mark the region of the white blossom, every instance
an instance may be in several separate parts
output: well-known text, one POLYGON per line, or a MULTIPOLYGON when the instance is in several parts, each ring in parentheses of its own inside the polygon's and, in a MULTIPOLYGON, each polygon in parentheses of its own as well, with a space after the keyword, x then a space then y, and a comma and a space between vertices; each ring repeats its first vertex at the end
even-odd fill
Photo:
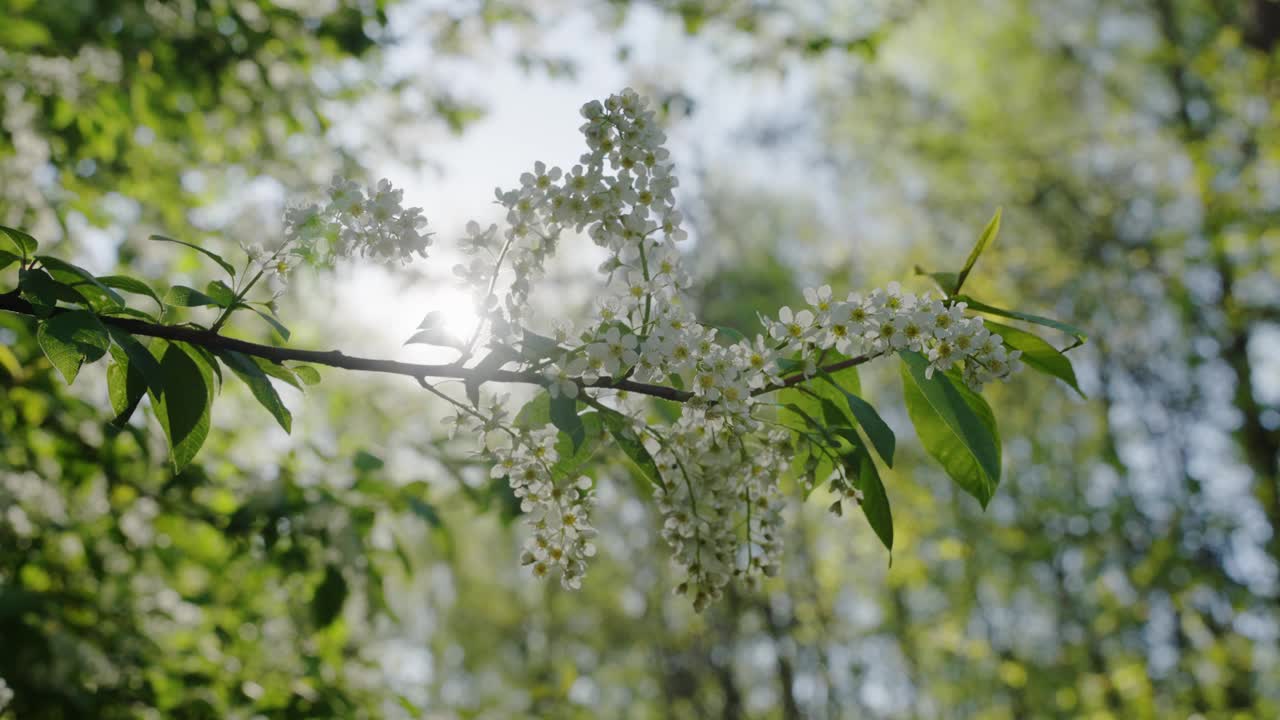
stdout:
MULTIPOLYGON (((734 577, 747 581, 776 572, 781 547, 779 479, 794 462, 792 435, 766 423, 775 411, 756 396, 816 375, 824 364, 912 351, 928 358, 927 375, 955 370, 974 389, 1017 370, 1020 359, 960 303, 905 292, 897 283, 838 301, 829 284, 803 290, 804 307, 781 307, 774 318, 761 317, 761 333, 733 343, 697 321, 686 294, 692 282, 676 244, 688 237, 673 194, 678 185, 660 127, 643 98, 626 91, 581 107, 586 152, 566 171, 539 160, 513 189, 496 188, 494 196, 506 213, 502 225, 468 224, 459 245, 468 256, 453 272, 476 295, 491 346, 531 348, 523 339, 530 326, 529 300, 566 230, 583 234, 607 254, 598 268, 603 286, 590 319, 577 330, 568 325, 534 331, 555 336, 554 356, 522 358, 552 397, 588 400, 602 412, 600 379, 673 384, 684 399, 679 420, 662 428, 640 426, 660 471, 654 495, 663 518, 662 535, 686 577, 678 588, 699 610, 718 598, 734 577)), ((530 431, 512 425, 500 400, 459 414, 452 422, 482 434, 494 478, 507 478, 531 529, 520 558, 535 576, 556 575, 565 588, 580 588, 594 547, 590 513, 595 494, 591 479, 570 476, 558 466, 558 432, 554 425, 530 431)), ((368 194, 352 183, 335 178, 328 206, 294 208, 289 221, 296 232, 342 226, 344 247, 378 255, 404 255, 426 247, 427 238, 416 234, 418 211, 400 209, 400 192, 382 183, 368 194)), ((844 499, 857 502, 858 490, 837 474, 831 487, 844 499)), ((618 393, 615 405, 626 412, 628 400, 618 393)))

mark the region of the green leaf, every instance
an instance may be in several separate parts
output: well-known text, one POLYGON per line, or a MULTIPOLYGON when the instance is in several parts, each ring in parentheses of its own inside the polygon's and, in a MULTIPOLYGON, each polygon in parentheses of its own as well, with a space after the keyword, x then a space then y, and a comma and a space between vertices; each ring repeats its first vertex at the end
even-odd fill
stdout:
POLYGON ((563 398, 554 401, 548 392, 540 392, 520 409, 512 423, 516 427, 525 430, 536 430, 553 423, 562 433, 557 441, 557 452, 561 458, 551 469, 560 476, 571 472, 594 452, 595 443, 604 431, 596 412, 592 412, 579 416, 576 412, 576 401, 563 398), (553 406, 559 402, 558 414, 562 412, 561 423, 555 423, 552 418, 553 406), (565 431, 565 425, 572 430, 576 425, 580 427, 577 432, 565 431))
POLYGON ((526 430, 538 429, 544 427, 551 422, 550 415, 550 394, 546 392, 539 392, 535 397, 525 404, 517 414, 513 422, 515 427, 526 430))
POLYGON ((287 342, 290 336, 290 332, 273 314, 251 307, 251 309, 263 319, 279 334, 281 338, 287 342))
POLYGON ((985 507, 993 496, 1000 477, 1000 452, 994 420, 984 402, 976 409, 972 398, 982 399, 965 388, 959 387, 943 372, 926 377, 928 362, 919 352, 902 351, 902 378, 907 409, 923 445, 927 452, 937 460, 960 487, 973 496, 985 507), (989 416, 981 418, 982 407, 989 416))
POLYGON ((42 315, 48 315, 51 310, 60 301, 87 306, 87 300, 73 288, 55 279, 43 269, 20 271, 19 284, 20 295, 39 310, 43 309, 42 315))
POLYGON ((20 230, 0 225, 0 236, 8 239, 19 252, 24 260, 34 255, 38 247, 38 242, 30 235, 20 230))
MULTIPOLYGON (((126 305, 125 299, 109 287, 102 283, 92 273, 74 264, 47 255, 40 255, 35 258, 56 278, 74 287, 79 291, 83 291, 83 284, 87 285, 106 296, 112 302, 103 304, 108 305, 113 304, 119 306, 126 305), (70 281, 58 275, 62 275, 78 279, 78 281, 70 281)), ((85 299, 91 299, 87 295, 85 299)))
MULTIPOLYGON (((860 389, 860 382, 856 367, 849 367, 834 373, 823 373, 826 383, 816 382, 816 377, 778 391, 778 402, 782 404, 795 403, 815 417, 823 416, 820 398, 826 398, 840 405, 845 405, 846 386, 854 388, 854 392, 860 389)), ((852 427, 852 417, 845 423, 852 427)))
POLYGON ((953 272, 942 272, 944 271, 931 272, 924 269, 918 265, 914 265, 914 271, 916 275, 921 275, 930 277, 944 294, 950 295, 958 282, 958 274, 953 272))
POLYGON ((208 349, 200 345, 191 344, 186 346, 188 350, 197 353, 211 369, 217 381, 215 388, 216 392, 220 392, 223 384, 223 378, 220 366, 212 352, 208 349))
POLYGON ((868 522, 887 549, 892 550, 894 537, 893 523, 889 500, 875 464, 868 451, 860 446, 856 451, 856 483, 863 496, 860 506, 868 522))
POLYGON ((421 344, 444 347, 450 347, 464 352, 468 344, 450 332, 446 327, 444 313, 438 310, 427 313, 414 334, 402 344, 421 344))
MULTIPOLYGON (((797 441, 797 446, 803 448, 802 452, 797 454, 797 460, 803 457, 803 463, 800 467, 798 476, 808 488, 804 496, 806 500, 814 487, 815 489, 820 478, 818 474, 823 456, 813 451, 813 442, 807 436, 797 441)), ((821 480, 825 480, 833 470, 829 469, 821 476, 821 480)))
POLYGON ((830 383, 842 392, 848 406, 854 417, 867 435, 879 455, 889 467, 893 467, 893 460, 896 447, 896 436, 871 404, 854 394, 845 390, 840 386, 826 373, 822 373, 823 379, 830 383))
POLYGON ((846 411, 842 409, 842 405, 840 405, 828 398, 820 398, 823 421, 824 420, 828 430, 843 429, 852 430, 852 423, 846 411))
POLYGON ((578 476, 582 467, 587 464, 595 452, 604 432, 598 412, 587 412, 578 417, 582 427, 582 441, 576 445, 570 435, 558 435, 556 448, 559 458, 550 470, 557 479, 572 479, 578 476))
MULTIPOLYGON (((785 402, 784 407, 779 409, 780 419, 792 429, 793 441, 797 441, 805 433, 797 428, 820 426, 816 418, 820 416, 820 406, 807 408, 801 404, 800 398, 806 397, 797 390, 793 396, 789 389, 780 392, 778 401, 793 400, 792 402, 785 402)), ((792 467, 792 472, 798 474, 812 473, 816 481, 821 482, 828 478, 835 469, 833 462, 827 454, 810 445, 796 446, 805 448, 797 451, 792 467)), ((813 400, 813 405, 818 405, 819 401, 813 400)))
POLYGON ((163 303, 158 295, 151 287, 141 280, 132 277, 119 275, 97 277, 97 281, 108 287, 127 292, 148 296, 163 308, 163 303))
POLYGON ((549 416, 552 423, 569 437, 574 451, 578 450, 585 438, 585 430, 581 419, 577 412, 577 402, 575 398, 570 398, 562 394, 557 397, 551 398, 549 408, 549 416))
POLYGON ((307 385, 316 385, 321 381, 321 377, 318 371, 314 367, 307 365, 294 365, 289 368, 297 375, 297 377, 307 385))
POLYGON ((832 455, 839 447, 838 436, 817 419, 821 400, 813 399, 813 405, 807 409, 795 402, 786 403, 780 411, 780 417, 785 421, 790 421, 793 438, 800 450, 796 454, 790 472, 796 476, 806 476, 814 483, 825 481, 836 469, 832 455), (812 432, 798 430, 795 425, 808 428, 812 432), (822 448, 827 448, 830 452, 824 452, 822 448))
POLYGON ((715 325, 713 327, 719 335, 727 337, 731 343, 750 342, 744 334, 736 329, 728 326, 715 325))
POLYGON ((219 302, 213 298, 193 288, 180 285, 175 285, 169 289, 163 302, 168 305, 186 307, 213 306, 220 306, 219 302))
POLYGON ((7 251, 0 250, 0 270, 3 270, 14 263, 23 259, 19 256, 7 251))
POLYGON ((108 369, 108 385, 109 395, 116 417, 110 422, 117 427, 123 427, 135 410, 143 395, 150 392, 154 400, 162 391, 160 366, 150 351, 131 335, 122 329, 109 326, 108 331, 113 343, 110 349, 114 362, 108 369))
POLYGON ((267 375, 281 380, 301 391, 303 387, 298 378, 292 370, 282 364, 254 356, 253 360, 267 375))
POLYGON ((221 350, 216 353, 228 368, 247 385, 257 401, 272 414, 279 424, 287 433, 291 432, 292 415, 282 401, 266 373, 246 355, 232 350, 221 350))
POLYGON ((110 346, 110 339, 106 329, 98 318, 92 313, 81 309, 60 313, 41 323, 37 332, 37 341, 47 357, 70 385, 75 379, 84 361, 94 362, 105 354, 110 346))
MULTIPOLYGON (((832 374, 827 382, 821 383, 808 380, 795 386, 778 391, 777 401, 785 407, 780 412, 780 419, 792 426, 816 423, 818 418, 825 418, 827 413, 823 408, 822 399, 826 399, 840 406, 845 406, 845 386, 860 390, 860 382, 856 367, 849 367, 832 374)), ((835 464, 827 454, 813 448, 809 453, 799 452, 792 470, 799 472, 808 465, 810 456, 815 457, 814 476, 820 481, 825 480, 835 469, 835 464)), ((854 427, 854 418, 841 411, 841 415, 846 417, 840 425, 854 427)), ((829 438, 827 444, 835 444, 835 436, 819 426, 823 434, 829 438)), ((833 446, 831 450, 839 450, 838 446, 833 446)), ((833 358, 833 363, 841 358, 833 358)), ((827 420, 828 424, 837 424, 827 420)))
MULTIPOLYGON (((819 434, 828 436, 829 440, 834 443, 837 436, 829 431, 828 425, 819 420, 818 417, 796 403, 787 403, 783 408, 793 415, 798 423, 805 426, 819 434)), ((818 404, 820 409, 821 399, 816 399, 814 402, 818 404)))
POLYGON ((107 330, 114 344, 126 353, 131 364, 138 366, 148 381, 148 388, 158 395, 161 390, 160 366, 152 352, 136 338, 124 329, 108 325, 107 330))
POLYGON ((160 320, 154 314, 132 308, 125 307, 102 313, 103 317, 115 317, 130 318, 154 324, 160 324, 160 320))
POLYGON ((777 358, 776 363, 783 374, 790 374, 803 369, 804 363, 798 360, 787 358, 777 358))
POLYGON ((559 345, 555 340, 524 329, 521 344, 521 357, 528 362, 532 362, 553 357, 562 351, 559 345))
POLYGON ((659 467, 645 446, 642 438, 635 430, 627 417, 615 411, 602 412, 604 425, 627 457, 632 461, 639 472, 653 486, 663 486, 663 481, 659 467))
POLYGON ((211 251, 193 244, 158 234, 152 234, 149 239, 153 241, 169 242, 185 246, 195 250, 211 258, 228 273, 234 281, 236 274, 235 269, 219 255, 211 251))
MULTIPOLYGON (((856 394, 861 392, 861 384, 858 370, 855 366, 842 369, 833 373, 824 373, 828 382, 833 384, 838 392, 824 395, 838 401, 843 393, 852 393, 856 394)), ((829 358, 827 363, 838 362, 847 358, 840 356, 833 358, 829 358)), ((810 383, 816 385, 818 383, 810 383)))
POLYGON ((1070 360, 1050 344, 1038 336, 1014 327, 988 321, 985 326, 1002 337, 1006 345, 1022 352, 1021 360, 1027 365, 1039 371, 1063 380, 1083 398, 1084 394, 1080 388, 1070 360))
POLYGON ((442 329, 433 329, 429 330, 419 330, 412 335, 402 345, 417 344, 421 344, 442 347, 450 347, 460 350, 465 347, 465 343, 458 339, 446 334, 442 329))
POLYGON ((184 343, 159 341, 159 364, 162 390, 156 403, 156 413, 164 430, 176 472, 181 472, 194 458, 207 436, 210 426, 210 415, 214 397, 212 369, 202 356, 184 343))
POLYGON ((384 467, 385 463, 382 459, 364 450, 359 450, 355 455, 353 459, 353 465, 358 471, 365 472, 369 472, 378 470, 384 467))
MULTIPOLYGON (((130 388, 129 377, 129 367, 126 357, 123 364, 117 361, 110 363, 107 370, 108 390, 109 399, 115 416, 111 423, 116 426, 122 426, 132 414, 141 398, 146 392, 145 383, 135 383, 130 388)), ((114 358, 116 350, 113 346, 112 353, 114 358)))
POLYGON ((100 314, 105 317, 127 317, 154 323, 160 322, 157 317, 150 313, 132 308, 126 307, 115 307, 117 308, 102 311, 100 314))
POLYGON ((328 565, 323 579, 314 592, 311 602, 312 619, 317 628, 325 628, 332 624, 339 616, 345 603, 348 592, 348 585, 340 569, 334 565, 328 565))
POLYGON ((958 295, 953 299, 965 302, 970 309, 990 314, 1013 318, 1059 330, 1073 337, 1077 341, 1072 345, 1062 350, 1065 351, 1083 344, 1087 339, 1087 335, 1074 326, 1053 319, 1031 314, 994 307, 978 301, 967 295, 958 295))
POLYGON ((844 439, 851 448, 857 448, 865 445, 865 441, 853 427, 830 427, 824 428, 834 436, 844 439))
POLYGON ((219 306, 226 308, 231 306, 236 300, 235 292, 223 282, 219 280, 213 280, 207 284, 205 293, 217 302, 219 306))
POLYGON ((958 276, 956 280, 952 294, 959 293, 970 272, 981 254, 994 239, 999 231, 1002 215, 1002 208, 997 208, 996 212, 983 231, 977 243, 972 250, 958 276))

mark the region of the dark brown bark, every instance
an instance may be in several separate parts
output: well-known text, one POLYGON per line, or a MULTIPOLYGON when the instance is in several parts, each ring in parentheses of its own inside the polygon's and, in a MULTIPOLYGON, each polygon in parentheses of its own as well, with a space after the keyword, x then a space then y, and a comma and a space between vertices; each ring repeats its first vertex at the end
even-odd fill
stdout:
MULTIPOLYGON (((231 350, 279 363, 286 361, 296 361, 352 370, 403 375, 422 380, 429 378, 461 379, 480 384, 490 382, 546 385, 548 380, 539 372, 467 367, 461 364, 421 364, 346 355, 338 350, 326 351, 289 348, 255 343, 223 335, 212 330, 180 325, 165 325, 128 318, 98 315, 99 320, 135 335, 180 341, 214 350, 231 350)), ((694 397, 693 393, 667 386, 636 382, 625 377, 603 377, 591 382, 579 381, 582 387, 622 390, 678 402, 686 402, 694 397)), ((0 294, 0 310, 35 317, 41 316, 36 309, 15 291, 0 294)), ((752 395, 757 396, 799 384, 808 378, 800 372, 781 379, 780 383, 755 390, 752 395)), ((819 371, 832 373, 868 362, 873 356, 865 355, 846 359, 821 367, 819 371)), ((52 314, 67 312, 66 308, 54 308, 52 314)))

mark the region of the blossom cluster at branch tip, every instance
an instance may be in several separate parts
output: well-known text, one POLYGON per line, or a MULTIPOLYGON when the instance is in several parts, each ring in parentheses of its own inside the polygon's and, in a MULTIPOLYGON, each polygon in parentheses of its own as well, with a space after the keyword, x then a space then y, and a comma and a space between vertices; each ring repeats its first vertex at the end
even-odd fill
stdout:
MULTIPOLYGON (((804 295, 809 308, 794 311, 788 307, 781 308, 777 319, 760 318, 782 353, 800 353, 803 357, 812 358, 815 351, 836 351, 848 356, 878 356, 906 350, 924 354, 929 361, 926 377, 960 366, 964 382, 976 391, 989 381, 1006 378, 1021 367, 1021 352, 1008 350, 1000 336, 987 329, 982 318, 965 315, 965 302, 948 303, 927 293, 919 296, 902 290, 898 283, 892 282, 884 289, 876 289, 866 296, 851 292, 844 301, 834 301, 830 286, 805 289, 804 295)), ((814 374, 816 363, 807 363, 806 375, 814 374)))
POLYGON ((395 188, 388 179, 383 179, 367 190, 351 180, 335 175, 327 191, 328 199, 324 204, 306 204, 288 208, 285 213, 285 246, 273 256, 273 262, 286 264, 275 268, 279 272, 287 271, 288 263, 283 256, 292 255, 306 261, 328 264, 339 258, 362 256, 378 260, 407 262, 416 255, 425 259, 432 235, 423 231, 427 224, 420 207, 403 208, 403 190, 395 188))
POLYGON ((521 554, 521 564, 531 567, 534 576, 543 577, 554 572, 559 575, 562 585, 568 589, 579 589, 586 570, 586 559, 597 553, 592 539, 597 532, 590 524, 590 508, 594 500, 591 478, 579 477, 570 483, 558 481, 553 470, 559 458, 556 448, 557 430, 551 425, 528 433, 511 435, 515 440, 513 446, 492 451, 495 461, 491 474, 495 478, 507 478, 533 531, 521 554))

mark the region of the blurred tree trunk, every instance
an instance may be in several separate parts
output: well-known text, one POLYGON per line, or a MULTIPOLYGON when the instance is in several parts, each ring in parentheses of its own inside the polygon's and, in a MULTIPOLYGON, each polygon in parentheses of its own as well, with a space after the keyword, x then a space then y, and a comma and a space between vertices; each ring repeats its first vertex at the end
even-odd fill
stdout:
MULTIPOLYGON (((775 615, 767 596, 757 595, 756 607, 764 619, 770 637, 774 646, 779 690, 782 700, 783 720, 798 720, 801 716, 794 692, 795 674, 791 659, 789 655, 796 644, 791 637, 791 630, 797 626, 794 619, 790 618, 785 622, 779 620, 775 615)), ((794 600, 789 600, 788 607, 794 607, 794 600)))
MULTIPOLYGON (((1211 181, 1202 177, 1199 191, 1207 213, 1204 231, 1214 249, 1212 261, 1220 279, 1221 291, 1216 307, 1202 310, 1202 325, 1212 329, 1218 318, 1226 318, 1225 332, 1214 333, 1222 339, 1222 354, 1232 372, 1235 385, 1234 402, 1242 417, 1241 426, 1236 434, 1246 460, 1255 475, 1254 491, 1272 527, 1267 550, 1280 568, 1280 428, 1268 430, 1262 420, 1263 409, 1258 401, 1253 381, 1254 371, 1248 350, 1252 330, 1259 318, 1247 311, 1234 294, 1236 270, 1217 235, 1242 219, 1232 206, 1232 199, 1216 192, 1211 181)), ((1213 123, 1222 116, 1211 93, 1196 92, 1191 81, 1194 70, 1187 61, 1194 50, 1173 0, 1152 0, 1163 41, 1172 49, 1164 66, 1168 82, 1177 99, 1178 129, 1185 145, 1195 155, 1202 154, 1213 123), (1192 108, 1196 103, 1208 108, 1207 121, 1196 121, 1192 108)), ((1271 48, 1280 30, 1280 4, 1267 0, 1255 0, 1242 20, 1244 34, 1260 47, 1271 48)), ((1258 140, 1247 130, 1240 133, 1239 144, 1241 164, 1233 169, 1237 175, 1244 173, 1257 158, 1258 140)), ((1200 158, 1216 169, 1217 163, 1211 158, 1200 158)), ((1229 17, 1219 17, 1220 22, 1229 22, 1229 17)))

